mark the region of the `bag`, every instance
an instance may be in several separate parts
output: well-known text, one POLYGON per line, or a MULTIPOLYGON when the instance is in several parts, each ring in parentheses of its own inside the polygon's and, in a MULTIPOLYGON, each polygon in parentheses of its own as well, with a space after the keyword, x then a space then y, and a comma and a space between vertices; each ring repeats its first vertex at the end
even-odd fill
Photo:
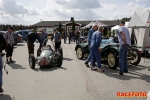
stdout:
POLYGON ((34 37, 35 33, 30 33, 27 35, 27 39, 30 40, 34 37))
POLYGON ((1 33, 0 36, 0 53, 3 49, 4 51, 7 47, 7 44, 5 40, 5 39, 1 33))

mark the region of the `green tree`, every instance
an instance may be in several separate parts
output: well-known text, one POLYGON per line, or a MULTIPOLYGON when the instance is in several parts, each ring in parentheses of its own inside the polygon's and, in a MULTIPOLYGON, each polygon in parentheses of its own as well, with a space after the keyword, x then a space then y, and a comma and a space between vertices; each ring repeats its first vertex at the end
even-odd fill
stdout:
POLYGON ((60 21, 59 24, 59 31, 62 35, 62 26, 60 21))
POLYGON ((111 31, 108 31, 107 36, 105 37, 110 37, 111 35, 111 31))
POLYGON ((72 31, 75 31, 75 23, 73 19, 72 24, 72 31))

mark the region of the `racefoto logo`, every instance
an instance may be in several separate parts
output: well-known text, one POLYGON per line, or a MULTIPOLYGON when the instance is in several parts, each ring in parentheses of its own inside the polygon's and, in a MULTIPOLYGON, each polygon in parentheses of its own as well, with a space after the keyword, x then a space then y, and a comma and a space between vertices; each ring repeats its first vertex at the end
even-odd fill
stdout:
POLYGON ((141 97, 142 98, 146 98, 147 97, 147 93, 145 92, 117 92, 117 97, 130 98, 135 98, 133 97, 140 98, 141 97))

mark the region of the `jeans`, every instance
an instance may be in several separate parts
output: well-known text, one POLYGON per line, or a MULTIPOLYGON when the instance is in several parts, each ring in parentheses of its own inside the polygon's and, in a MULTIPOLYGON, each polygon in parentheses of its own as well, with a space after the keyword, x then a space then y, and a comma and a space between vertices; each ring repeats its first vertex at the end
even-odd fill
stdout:
POLYGON ((89 49, 90 53, 87 59, 86 58, 86 62, 88 62, 92 61, 92 51, 91 46, 89 49))
POLYGON ((59 51, 61 45, 61 41, 59 42, 55 42, 55 51, 59 51))
POLYGON ((101 55, 97 48, 98 47, 93 47, 91 51, 92 51, 92 60, 91 65, 94 66, 95 64, 96 61, 97 63, 98 68, 101 68, 101 55))
POLYGON ((0 86, 2 86, 2 78, 3 72, 2 71, 3 67, 1 54, 0 52, 0 86))
POLYGON ((64 36, 64 43, 66 43, 66 36, 64 36))
POLYGON ((125 70, 128 71, 128 67, 127 58, 127 53, 129 46, 125 45, 127 46, 122 46, 122 44, 119 48, 119 63, 120 71, 122 74, 125 70))

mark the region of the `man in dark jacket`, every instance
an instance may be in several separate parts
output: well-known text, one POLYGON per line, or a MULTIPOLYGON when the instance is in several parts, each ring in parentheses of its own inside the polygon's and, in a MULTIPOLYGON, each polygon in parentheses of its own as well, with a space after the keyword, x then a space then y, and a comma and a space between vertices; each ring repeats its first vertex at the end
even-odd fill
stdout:
POLYGON ((2 52, 2 50, 6 49, 7 45, 7 44, 2 34, 0 34, 0 93, 4 92, 3 91, 2 86, 2 71, 3 67, 1 54, 2 52))
POLYGON ((41 45, 41 41, 39 35, 36 33, 32 32, 28 34, 33 34, 29 37, 31 38, 28 38, 27 42, 29 55, 32 54, 34 55, 34 43, 36 40, 37 39, 41 45))

